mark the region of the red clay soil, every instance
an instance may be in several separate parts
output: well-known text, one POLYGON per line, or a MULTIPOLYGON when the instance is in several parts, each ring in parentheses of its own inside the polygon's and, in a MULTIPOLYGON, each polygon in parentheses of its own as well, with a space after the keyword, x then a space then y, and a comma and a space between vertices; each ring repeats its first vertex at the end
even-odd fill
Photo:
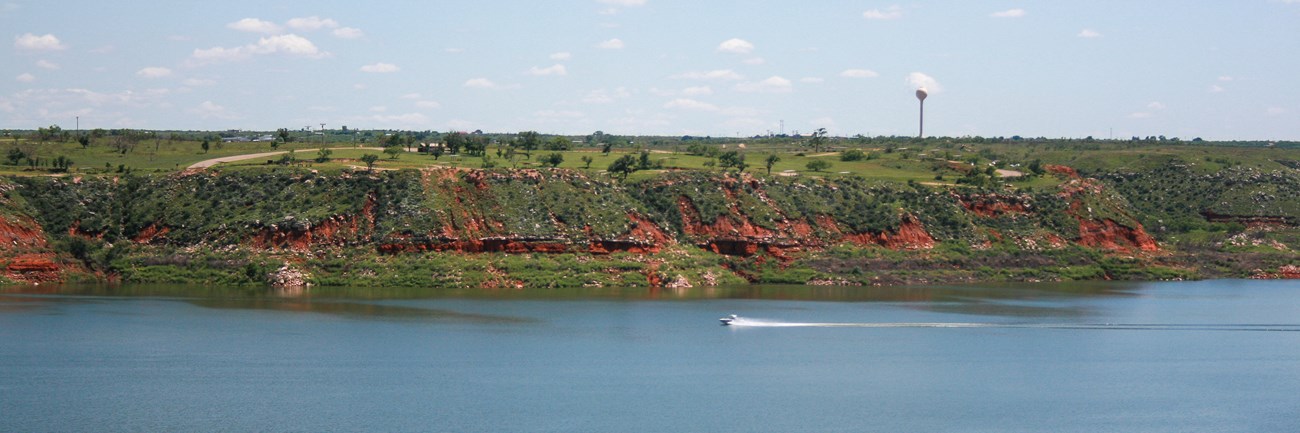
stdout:
POLYGON ((1042 166, 1046 172, 1070 178, 1079 178, 1078 172, 1073 168, 1063 165, 1046 164, 1042 166))
POLYGON ((1119 252, 1127 252, 1137 250, 1147 252, 1159 251, 1159 247, 1155 240, 1146 232, 1140 224, 1133 228, 1122 225, 1110 219, 1096 220, 1086 220, 1080 219, 1079 238, 1078 243, 1085 246, 1119 252))
POLYGON ((31 219, 23 217, 11 221, 0 217, 0 251, 10 251, 28 248, 47 248, 47 241, 40 225, 31 219))
POLYGON ((896 250, 922 250, 931 249, 937 243, 934 239, 925 229, 919 220, 907 214, 902 220, 897 231, 893 233, 882 232, 878 233, 861 233, 845 235, 845 239, 853 243, 863 245, 877 245, 896 250))
POLYGON ((959 197, 958 201, 966 210, 981 217, 990 218, 995 218, 1008 215, 1025 214, 1030 211, 1024 202, 1020 197, 1012 196, 988 195, 972 195, 974 196, 959 197))
POLYGON ((151 224, 151 225, 142 230, 135 236, 131 239, 136 243, 147 244, 151 243, 160 237, 164 236, 171 231, 169 227, 160 227, 156 224, 151 224))

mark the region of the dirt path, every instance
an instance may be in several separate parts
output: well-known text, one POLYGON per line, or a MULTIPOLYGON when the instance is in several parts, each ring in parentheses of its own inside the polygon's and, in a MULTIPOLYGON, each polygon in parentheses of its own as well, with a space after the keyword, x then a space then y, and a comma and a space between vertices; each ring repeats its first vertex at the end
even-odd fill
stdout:
MULTIPOLYGON (((188 170, 202 170, 221 163, 225 163, 269 157, 288 153, 288 151, 276 151, 272 152, 267 152, 251 154, 236 155, 211 159, 198 162, 189 166, 188 170)), ((383 152, 384 148, 374 147, 336 147, 329 150, 374 150, 383 152)))

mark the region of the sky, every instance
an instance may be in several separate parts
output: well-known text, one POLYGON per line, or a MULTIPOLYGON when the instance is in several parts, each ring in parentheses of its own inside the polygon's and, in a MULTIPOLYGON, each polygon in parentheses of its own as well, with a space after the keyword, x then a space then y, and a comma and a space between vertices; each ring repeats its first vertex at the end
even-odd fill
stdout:
POLYGON ((0 0, 0 28, 8 39, 0 59, 0 129, 34 129, 41 126, 190 130, 340 128, 581 134, 741 136, 826 129, 833 136, 917 134, 917 87, 926 86, 925 135, 1125 138, 1163 135, 1187 139, 1298 140, 1300 127, 1300 0, 989 1, 533 0, 425 1, 262 0, 178 1, 0 0))

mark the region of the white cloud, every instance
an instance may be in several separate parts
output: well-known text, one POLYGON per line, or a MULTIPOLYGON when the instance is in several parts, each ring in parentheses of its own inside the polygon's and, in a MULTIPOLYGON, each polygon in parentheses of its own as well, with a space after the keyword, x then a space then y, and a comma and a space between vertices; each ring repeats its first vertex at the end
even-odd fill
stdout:
POLYGON ((535 117, 546 119, 580 119, 586 116, 583 112, 570 110, 551 110, 540 110, 533 113, 535 117))
POLYGON ((1028 13, 1023 9, 1016 8, 1003 11, 995 12, 989 15, 990 17, 999 18, 1019 18, 1023 17, 1028 13))
POLYGON ((195 49, 191 56, 190 64, 202 64, 246 59, 252 55, 285 54, 316 59, 330 57, 330 53, 319 50, 310 40, 294 34, 288 34, 260 38, 257 43, 233 48, 215 47, 207 49, 195 49))
POLYGON ((1128 117, 1132 119, 1144 119, 1149 118, 1153 115, 1152 114, 1148 112, 1133 112, 1135 113, 1131 113, 1128 117))
POLYGON ((1158 101, 1153 101, 1148 104, 1147 107, 1148 108, 1152 110, 1162 110, 1168 107, 1165 104, 1158 101))
POLYGON ((1266 114, 1270 116, 1277 116, 1282 115, 1288 113, 1288 110, 1282 107, 1272 106, 1266 108, 1266 114))
POLYGON ((286 24, 291 28, 302 31, 312 31, 324 28, 337 28, 339 25, 335 20, 327 18, 321 18, 318 16, 312 16, 308 17, 302 17, 290 19, 286 24))
POLYGON ((550 55, 549 58, 552 60, 562 61, 565 60, 569 60, 572 58, 572 54, 569 52, 557 52, 550 55))
POLYGON ((415 102, 415 106, 419 108, 430 109, 438 109, 442 107, 440 103, 436 101, 428 100, 422 100, 415 102))
POLYGON ((749 58, 742 61, 744 64, 751 65, 761 65, 767 62, 763 57, 752 57, 754 58, 749 58))
POLYGON ((58 38, 51 34, 38 36, 30 33, 26 33, 22 35, 15 37, 14 47, 20 50, 35 51, 62 50, 68 48, 58 38))
POLYGON ((463 87, 473 88, 490 89, 494 89, 499 88, 497 84, 486 78, 472 78, 463 83, 463 87))
POLYGON ((204 119, 214 118, 219 119, 230 120, 239 118, 240 117, 230 112, 226 107, 216 104, 211 101, 205 101, 196 107, 188 110, 192 114, 194 114, 204 119))
POLYGON ((59 65, 49 61, 43 59, 36 61, 36 66, 45 69, 52 70, 56 70, 61 69, 59 65))
POLYGON ((679 109, 695 111, 702 111, 713 112, 720 111, 717 106, 708 103, 686 98, 679 98, 664 104, 663 108, 674 109, 679 109))
POLYGON ((646 0, 597 0, 598 3, 626 7, 642 6, 646 4, 646 0))
POLYGON ((401 96, 400 97, 401 99, 414 100, 418 100, 422 98, 423 96, 419 93, 408 93, 401 96))
POLYGON ((360 67, 361 72, 374 73, 391 73, 400 71, 399 67, 393 64, 381 62, 360 67))
POLYGON ((740 83, 735 86, 736 90, 741 92, 756 93, 787 93, 793 90, 791 81, 779 76, 773 76, 761 81, 755 82, 746 82, 740 83))
POLYGON ((597 48, 606 49, 622 49, 625 45, 621 39, 615 38, 608 40, 604 41, 596 45, 597 48))
POLYGON ((194 87, 203 87, 212 86, 217 84, 215 80, 207 79, 190 78, 183 81, 182 83, 187 86, 194 87))
POLYGON ((172 75, 172 70, 164 67, 148 67, 138 70, 135 75, 145 78, 163 78, 172 75))
POLYGON ((744 78, 742 75, 737 73, 729 69, 724 70, 700 71, 693 71, 673 76, 673 78, 682 79, 709 80, 740 80, 744 78))
POLYGON ((565 66, 560 64, 556 64, 549 67, 541 68, 535 66, 531 68, 528 73, 531 75, 542 76, 556 75, 561 76, 567 75, 567 70, 565 66))
POLYGON ((874 9, 868 10, 863 13, 863 17, 866 19, 875 20, 894 20, 902 18, 903 14, 902 7, 895 5, 882 10, 880 9, 874 9))
POLYGON ((848 69, 843 71, 839 75, 840 77, 851 78, 874 78, 879 76, 879 74, 873 70, 863 69, 848 69))
POLYGON ((360 29, 349 27, 342 27, 333 30, 332 34, 336 37, 344 39, 358 39, 364 37, 364 32, 360 29))
POLYGON ((234 30, 255 33, 274 34, 282 31, 281 27, 275 23, 254 18, 245 18, 238 21, 227 24, 227 27, 234 30))
POLYGON ((905 80, 911 87, 916 88, 924 87, 930 95, 935 95, 942 92, 943 88, 937 80, 930 76, 920 72, 912 72, 907 76, 905 80))
POLYGON ((710 87, 706 86, 699 86, 695 87, 690 87, 683 89, 682 94, 689 96, 701 96, 710 95, 714 93, 710 87))
POLYGON ((377 123, 392 126, 400 126, 404 129, 409 128, 413 129, 422 127, 431 123, 430 119, 425 115, 421 113, 405 113, 403 114, 392 114, 384 115, 378 114, 367 117, 366 119, 377 123))
MULTIPOLYGON (((1218 81, 1225 82, 1229 82, 1234 80, 1234 78, 1230 76, 1221 76, 1217 78, 1218 81)), ((1296 0, 1296 1, 1300 1, 1300 0, 1296 0)))
POLYGON ((1098 32, 1091 29, 1083 29, 1075 36, 1082 38, 1098 38, 1102 37, 1102 34, 1098 32))
POLYGON ((385 112, 388 110, 388 106, 373 106, 369 108, 369 111, 374 112, 385 112))
POLYGON ((803 83, 815 84, 819 83, 823 83, 826 79, 819 77, 802 77, 799 81, 803 83))
POLYGON ((722 52, 741 54, 746 54, 752 52, 755 48, 753 44, 742 39, 737 38, 733 38, 720 43, 715 50, 722 52))
POLYGON ((1208 88, 1208 92, 1213 93, 1221 93, 1226 91, 1226 89, 1218 85, 1212 85, 1208 88))
POLYGON ((14 77, 17 81, 25 83, 30 83, 36 81, 36 77, 29 73, 24 73, 14 77))
POLYGON ((630 97, 631 93, 624 87, 619 87, 611 91, 604 89, 599 89, 589 92, 582 98, 582 102, 592 104, 602 104, 611 103, 618 99, 630 97))

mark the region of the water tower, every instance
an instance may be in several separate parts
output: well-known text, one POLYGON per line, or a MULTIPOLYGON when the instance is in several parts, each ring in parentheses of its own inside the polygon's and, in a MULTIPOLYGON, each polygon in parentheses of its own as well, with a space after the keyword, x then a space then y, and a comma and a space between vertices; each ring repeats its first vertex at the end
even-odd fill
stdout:
POLYGON ((916 90, 916 96, 920 102, 920 117, 919 138, 924 138, 924 101, 928 95, 928 93, 925 87, 921 87, 916 90))

